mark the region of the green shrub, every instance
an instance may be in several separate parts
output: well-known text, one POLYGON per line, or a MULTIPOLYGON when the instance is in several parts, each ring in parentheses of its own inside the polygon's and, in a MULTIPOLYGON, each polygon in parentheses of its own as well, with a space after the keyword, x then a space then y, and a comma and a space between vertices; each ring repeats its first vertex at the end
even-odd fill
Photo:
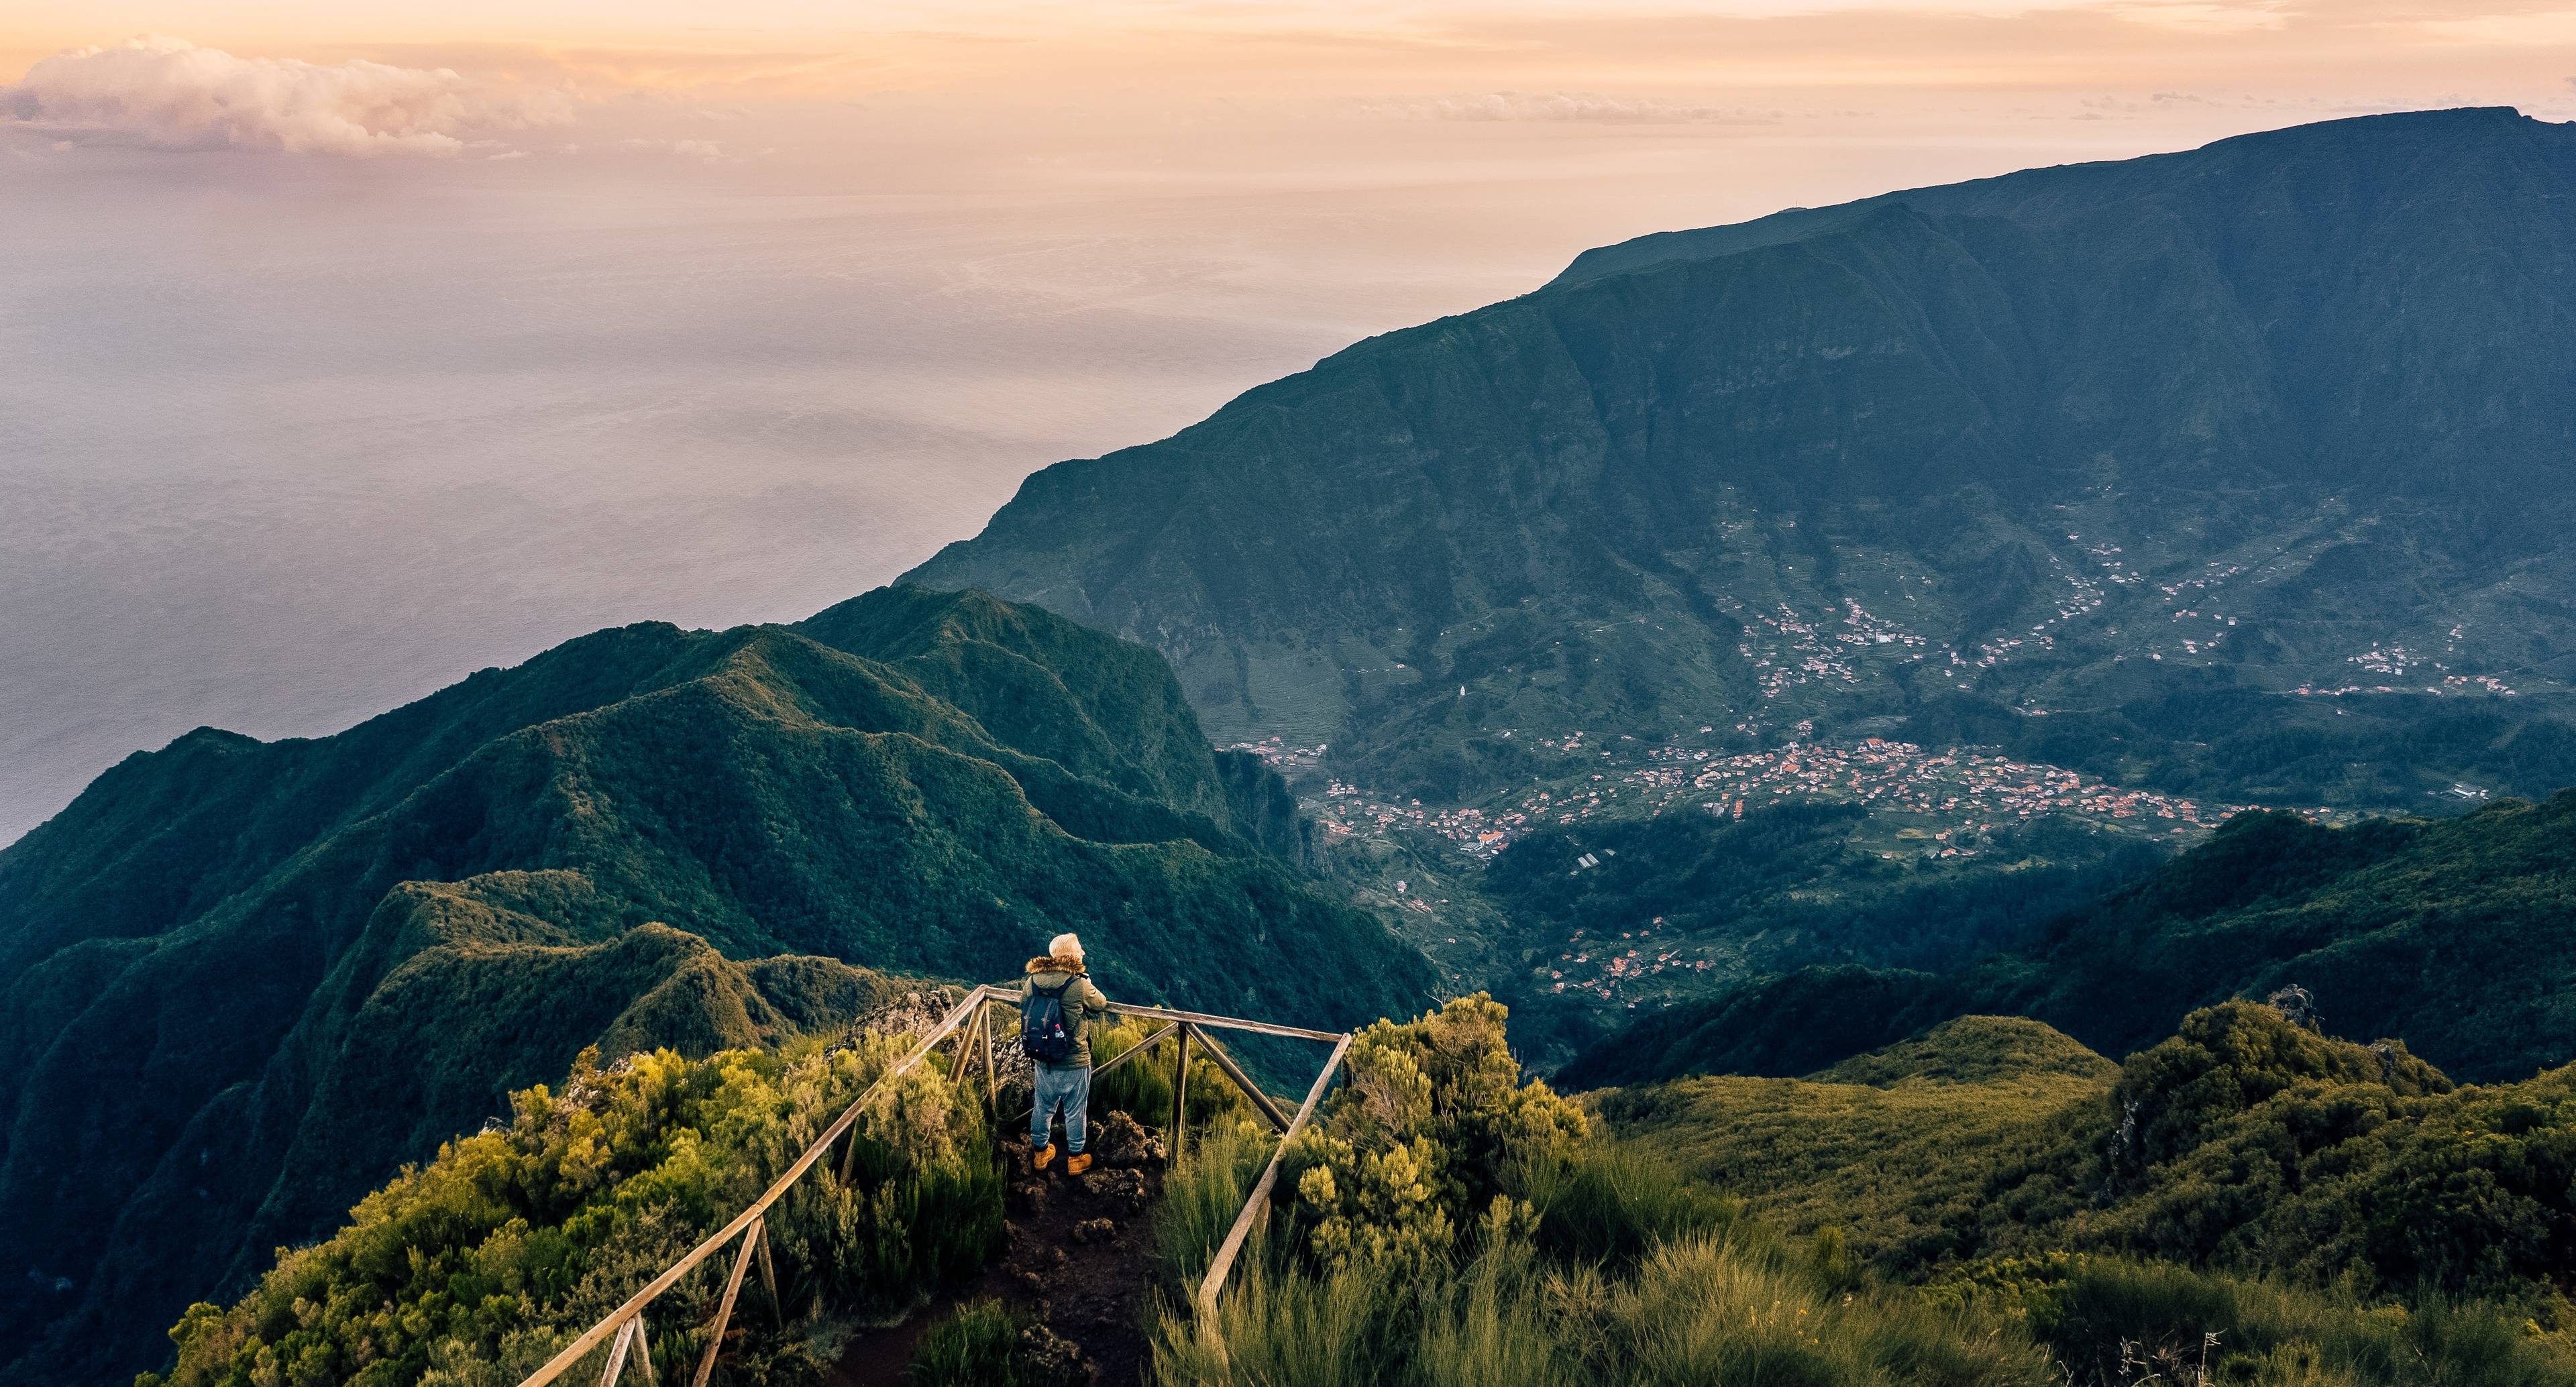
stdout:
MULTIPOLYGON (((2199 1146, 2233 1118, 2304 1085, 2369 1086, 2393 1099, 2451 1092, 2452 1084, 2436 1069, 2405 1051, 2402 1041, 2381 1041, 2376 1049, 2326 1036, 2293 1023, 2269 1005, 2234 1000, 2187 1014, 2174 1036, 2128 1058, 2110 1099, 2125 1118, 2123 1138, 2114 1152, 2115 1177, 2170 1160, 2199 1146)), ((2371 1117, 2355 1113, 2354 1122, 2375 1125, 2371 1117)))
MULTIPOLYGON (((1091 1111, 1096 1116, 1122 1110, 1143 1124, 1160 1129, 1169 1126, 1178 1037, 1167 1037, 1144 1057, 1098 1078, 1093 1089, 1091 1111)), ((1187 1119, 1194 1129, 1256 1116, 1248 1101, 1199 1046, 1193 1045, 1187 1119)), ((1094 1066, 1104 1065, 1161 1028, 1161 1023, 1135 1018, 1121 1018, 1114 1023, 1095 1026, 1090 1037, 1094 1066)))
POLYGON ((2075 1220, 2081 1245, 2254 1273, 2283 1272, 2320 1286, 2357 1273, 2374 1293, 2496 1297, 2539 1302, 2576 1258, 2576 1068, 2555 1069, 2515 1084, 2458 1089, 2392 1041, 2368 1048, 2304 1032, 2269 1007, 2232 1002, 2188 1016, 2178 1035, 2128 1060, 2111 1102, 2128 1123, 2110 1144, 2107 1185, 2120 1197, 2113 1207, 2075 1220))
MULTIPOLYGON (((270 1387, 274 1384, 463 1387, 513 1383, 748 1204, 904 1051, 911 1038, 872 1034, 846 1050, 728 1051, 694 1062, 666 1050, 633 1056, 606 1070, 585 1050, 559 1093, 541 1085, 514 1095, 512 1125, 448 1143, 429 1166, 410 1168, 353 1209, 351 1222, 323 1244, 283 1252, 276 1267, 234 1306, 194 1305, 171 1332, 179 1350, 167 1387, 270 1387)), ((860 1121, 856 1167, 845 1185, 830 1158, 773 1207, 766 1226, 779 1279, 778 1316, 807 1322, 831 1311, 890 1312, 983 1264, 1002 1238, 1001 1181, 977 1102, 930 1067, 909 1072, 860 1121)), ((731 1252, 705 1260, 648 1310, 654 1362, 670 1366, 697 1358, 731 1252)), ((798 1334, 776 1335, 766 1291, 752 1279, 733 1320, 747 1329, 728 1380, 790 1382, 812 1375, 798 1334)), ((599 1373, 598 1352, 575 1375, 599 1373)))
POLYGON ((1512 1203, 1511 1174, 1562 1159, 1588 1131, 1583 1113, 1540 1082, 1523 1083, 1505 1033, 1506 1009, 1482 993, 1456 999, 1408 1024, 1381 1020, 1357 1035, 1346 1056, 1348 1079, 1290 1151, 1279 1189, 1295 1229, 1291 1245, 1327 1266, 1377 1261, 1425 1265, 1455 1254, 1465 1233, 1498 1202, 1512 1203))
MULTIPOLYGON (((1539 1084, 1524 1084, 1504 1042, 1502 1007, 1473 996, 1405 1025, 1380 1023, 1351 1046, 1351 1083, 1328 1102, 1320 1132, 1295 1146, 1295 1190, 1244 1254, 1212 1317, 1164 1316, 1154 1339, 1155 1379, 1167 1387, 1336 1387, 1363 1383, 1405 1387, 1629 1387, 1735 1382, 1828 1387, 2043 1387, 2046 1358, 2021 1329, 1976 1307, 1939 1307, 1869 1288, 1837 1237, 1819 1238, 1800 1251, 1744 1222, 1734 1202, 1688 1186, 1660 1163, 1592 1137, 1580 1112, 1539 1084)), ((1211 1141, 1206 1166, 1167 1187, 1167 1258, 1193 1269, 1258 1165, 1211 1141)))
POLYGON ((1649 1146, 1793 1232, 1841 1226, 1881 1274, 1914 1279, 1963 1262, 2060 1250, 2123 1254, 2328 1286, 2358 1275, 2371 1295, 2471 1297, 2511 1302, 2546 1325, 2567 1323, 2562 1292, 2576 1263, 2576 1065, 2508 1084, 2457 1088, 2394 1042, 2368 1047, 2316 1035, 2266 1005, 2234 1002, 2192 1013, 2174 1036, 2129 1058, 2114 1083, 2084 1076, 2042 1053, 2031 1067, 1960 1066, 1958 1050, 1914 1056, 1972 1081, 1939 1080, 1897 1063, 1905 1050, 1929 1051, 1937 1033, 1842 1069, 1870 1084, 1714 1076, 1588 1096, 1592 1111, 1611 1132, 1649 1146))

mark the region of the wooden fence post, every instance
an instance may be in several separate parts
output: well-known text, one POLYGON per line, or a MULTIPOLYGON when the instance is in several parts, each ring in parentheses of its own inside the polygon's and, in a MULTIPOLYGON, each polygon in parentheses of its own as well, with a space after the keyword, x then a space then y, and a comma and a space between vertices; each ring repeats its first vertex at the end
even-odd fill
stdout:
POLYGON ((772 1303, 774 1320, 778 1328, 783 1331, 785 1327, 784 1305, 774 1267, 770 1246, 766 1236, 765 1219, 755 1226, 758 1230, 757 1254, 759 1271, 772 1303))
POLYGON ((630 1318, 620 1329, 605 1360, 599 1387, 615 1387, 629 1352, 638 1334, 638 1320, 630 1318))
POLYGON ((735 1261, 711 1328, 709 1342, 693 1381, 693 1387, 706 1387, 721 1349, 724 1333, 738 1293, 754 1256, 755 1246, 761 1238, 764 1220, 756 1217, 745 1232, 742 1248, 735 1261))
POLYGON ((997 1116, 998 1094, 998 1079, 995 1049, 996 1040, 992 1011, 989 1005, 979 1005, 984 1074, 987 1090, 987 1109, 997 1116))
POLYGON ((1200 1319, 1214 1334, 1217 1296, 1254 1223, 1262 1215, 1288 1147, 1309 1122, 1352 1043, 1353 1035, 1342 1034, 1333 1050, 1225 1238, 1194 1297, 1200 1319))
POLYGON ((1167 1168, 1178 1169, 1183 1159, 1187 1128, 1186 1104, 1191 1042, 1196 1028, 1189 1023, 1181 1022, 1179 1032, 1173 1090, 1173 1109, 1169 1140, 1167 1168))
POLYGON ((1204 1029, 1199 1029, 1196 1037, 1214 1063, 1246 1096, 1272 1125, 1274 1131, 1283 1132, 1287 1129, 1290 1119, 1267 1093, 1261 1090, 1221 1044, 1204 1029))
POLYGON ((630 1321, 634 1328, 633 1344, 635 1359, 647 1384, 657 1384, 658 1375, 651 1358, 649 1347, 649 1328, 640 1310, 630 1321))

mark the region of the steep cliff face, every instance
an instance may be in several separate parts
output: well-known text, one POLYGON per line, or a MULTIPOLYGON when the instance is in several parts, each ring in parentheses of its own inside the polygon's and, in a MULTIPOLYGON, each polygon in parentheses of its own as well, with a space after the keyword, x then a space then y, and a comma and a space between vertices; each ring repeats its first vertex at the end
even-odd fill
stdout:
POLYGON ((1082 931, 1113 995, 1358 1022, 1413 1006, 1429 970, 1369 920, 1315 895, 1289 866, 1233 827, 1234 791, 1157 656, 1049 615, 974 595, 887 589, 792 627, 697 633, 652 626, 597 634, 321 741, 268 744, 205 730, 115 768, 66 812, 0 855, 0 1108, 9 1118, 0 1164, 0 1275, 32 1292, 0 1298, 0 1356, 10 1381, 61 1383, 127 1378, 168 1351, 155 1326, 256 1271, 276 1244, 314 1237, 397 1166, 499 1112, 507 1091, 555 1075, 583 1045, 713 1052, 840 1024, 902 989, 881 972, 1006 977, 1056 930, 1082 931))
POLYGON ((2576 572, 2556 538, 2576 508, 2576 346, 2560 328, 2576 305, 2576 130, 2491 109, 2348 120, 2239 138, 2180 155, 2043 170, 1602 248, 1532 295, 1359 344, 1164 441, 1039 472, 977 538, 952 545, 910 577, 932 587, 985 586, 1161 648, 1211 729, 1331 740, 1335 765, 1391 790, 1449 796, 1527 777, 1500 730, 1842 727, 1891 716, 1943 731, 2039 712, 2095 718, 2111 771, 2359 803, 2398 801, 2469 767, 2541 793, 2566 757, 2527 766, 2495 748, 2561 707, 2576 641, 2576 572), (2354 779, 2331 769, 2359 752, 2392 768, 2354 779))

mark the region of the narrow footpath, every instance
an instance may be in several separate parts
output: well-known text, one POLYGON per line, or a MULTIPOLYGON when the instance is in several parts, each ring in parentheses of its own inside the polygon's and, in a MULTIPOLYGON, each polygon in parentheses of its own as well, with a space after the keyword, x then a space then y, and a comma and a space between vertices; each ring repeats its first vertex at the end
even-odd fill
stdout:
POLYGON ((1112 1113, 1093 1124, 1094 1166, 1081 1177, 1068 1177, 1061 1153, 1048 1173, 1030 1175, 1026 1133, 1013 1134, 1000 1148, 1008 1171, 1007 1247, 976 1281, 935 1299, 899 1325, 860 1334, 849 1343, 827 1383, 832 1387, 892 1387, 907 1380, 907 1369, 921 1334, 960 1305, 996 1299, 1036 1325, 1024 1341, 1033 1356, 1073 1360, 1071 1379, 1102 1387, 1137 1387, 1149 1358, 1147 1334, 1156 1266, 1153 1216, 1161 1197, 1166 1158, 1162 1138, 1121 1113, 1112 1113))

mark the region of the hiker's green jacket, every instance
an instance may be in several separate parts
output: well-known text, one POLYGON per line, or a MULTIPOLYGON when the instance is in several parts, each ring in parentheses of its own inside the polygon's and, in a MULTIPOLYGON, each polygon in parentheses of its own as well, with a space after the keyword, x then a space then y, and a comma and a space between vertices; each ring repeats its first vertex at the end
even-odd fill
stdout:
POLYGON ((1024 1002, 1034 990, 1062 991, 1065 1023, 1072 1040, 1072 1051, 1063 1067, 1089 1067, 1092 1062, 1088 1037, 1092 1021, 1107 1014, 1108 1000, 1090 981, 1082 965, 1043 957, 1027 961, 1021 994, 1024 1002))

